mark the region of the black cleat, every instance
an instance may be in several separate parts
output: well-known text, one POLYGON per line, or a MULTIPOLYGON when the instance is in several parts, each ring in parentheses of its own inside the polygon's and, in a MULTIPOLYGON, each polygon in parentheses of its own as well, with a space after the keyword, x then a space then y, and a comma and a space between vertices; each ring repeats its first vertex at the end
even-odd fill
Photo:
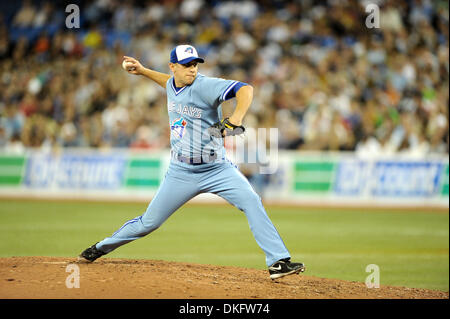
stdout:
POLYGON ((272 265, 269 268, 270 279, 275 279, 288 275, 303 272, 305 271, 305 267, 303 263, 291 263, 289 258, 285 258, 287 259, 282 259, 276 262, 272 265))
POLYGON ((102 251, 97 249, 96 246, 96 244, 95 244, 90 247, 84 250, 78 257, 78 261, 81 262, 87 262, 89 263, 94 261, 100 257, 106 254, 102 251))

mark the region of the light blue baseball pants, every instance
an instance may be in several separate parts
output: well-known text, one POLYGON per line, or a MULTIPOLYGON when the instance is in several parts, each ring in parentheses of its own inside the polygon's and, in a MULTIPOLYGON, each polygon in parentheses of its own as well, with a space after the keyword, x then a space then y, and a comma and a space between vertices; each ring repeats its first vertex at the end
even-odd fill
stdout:
POLYGON ((128 221, 111 236, 96 244, 97 249, 109 253, 120 246, 149 234, 159 227, 181 206, 200 193, 215 193, 245 213, 251 230, 257 243, 266 255, 266 263, 268 267, 280 259, 291 257, 279 234, 269 218, 264 208, 260 197, 253 189, 251 185, 234 164, 227 160, 223 161, 193 166, 188 164, 172 160, 165 176, 156 194, 150 203, 145 213, 140 216, 128 221))

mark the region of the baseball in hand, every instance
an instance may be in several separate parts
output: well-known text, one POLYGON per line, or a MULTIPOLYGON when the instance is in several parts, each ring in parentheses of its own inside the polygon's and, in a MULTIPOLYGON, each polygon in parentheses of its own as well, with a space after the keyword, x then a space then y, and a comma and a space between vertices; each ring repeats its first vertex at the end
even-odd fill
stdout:
POLYGON ((133 63, 128 61, 128 63, 125 59, 122 63, 122 66, 124 70, 129 71, 134 71, 136 69, 133 65, 133 63))

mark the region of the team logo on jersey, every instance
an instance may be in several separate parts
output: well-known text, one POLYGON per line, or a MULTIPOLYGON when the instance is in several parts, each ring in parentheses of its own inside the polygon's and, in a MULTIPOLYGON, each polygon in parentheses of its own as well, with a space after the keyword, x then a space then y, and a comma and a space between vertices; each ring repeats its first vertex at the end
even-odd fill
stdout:
POLYGON ((187 123, 181 116, 180 118, 178 118, 173 121, 172 122, 170 128, 171 126, 171 131, 176 137, 181 138, 183 137, 187 123))
POLYGON ((193 48, 191 47, 187 47, 184 52, 189 52, 187 53, 193 54, 193 48))

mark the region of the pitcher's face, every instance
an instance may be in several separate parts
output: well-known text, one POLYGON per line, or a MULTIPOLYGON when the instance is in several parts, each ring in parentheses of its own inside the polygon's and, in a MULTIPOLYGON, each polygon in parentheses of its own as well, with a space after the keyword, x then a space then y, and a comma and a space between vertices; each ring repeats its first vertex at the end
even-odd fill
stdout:
POLYGON ((186 64, 170 63, 169 62, 169 66, 174 75, 175 83, 177 87, 181 87, 192 84, 196 77, 198 72, 198 62, 196 61, 192 61, 186 64))

